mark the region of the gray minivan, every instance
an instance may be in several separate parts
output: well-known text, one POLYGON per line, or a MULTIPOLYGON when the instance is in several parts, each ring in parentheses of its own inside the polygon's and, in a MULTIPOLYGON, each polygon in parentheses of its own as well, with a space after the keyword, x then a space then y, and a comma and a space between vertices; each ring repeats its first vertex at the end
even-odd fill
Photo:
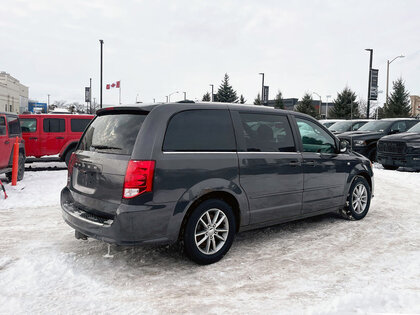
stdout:
POLYGON ((92 237, 110 243, 124 245, 173 243, 182 240, 186 256, 201 265, 218 261, 227 253, 237 232, 276 224, 335 211, 339 211, 346 219, 361 220, 368 212, 374 184, 371 163, 367 158, 347 150, 347 142, 339 140, 313 118, 303 114, 260 106, 219 103, 170 103, 145 106, 119 107, 101 109, 85 131, 69 163, 67 185, 61 192, 61 203, 64 220, 76 231, 76 238, 92 237))

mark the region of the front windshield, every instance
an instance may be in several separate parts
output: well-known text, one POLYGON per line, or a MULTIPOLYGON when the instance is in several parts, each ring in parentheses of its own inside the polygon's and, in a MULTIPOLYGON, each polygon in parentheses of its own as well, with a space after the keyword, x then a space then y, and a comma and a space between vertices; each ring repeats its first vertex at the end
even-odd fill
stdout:
POLYGON ((342 122, 337 122, 333 124, 333 125, 328 128, 329 129, 332 131, 344 132, 349 131, 350 131, 353 123, 352 121, 340 121, 342 122))
POLYGON ((392 124, 392 121, 372 121, 367 123, 358 129, 360 131, 383 132, 392 124))
POLYGON ((417 123, 417 124, 410 128, 407 132, 418 133, 420 133, 420 123, 417 123))

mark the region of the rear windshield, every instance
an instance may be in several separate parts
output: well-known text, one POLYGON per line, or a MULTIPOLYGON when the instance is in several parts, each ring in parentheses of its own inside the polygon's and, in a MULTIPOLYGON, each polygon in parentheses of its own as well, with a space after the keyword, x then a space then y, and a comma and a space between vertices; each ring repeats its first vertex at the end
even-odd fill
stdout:
POLYGON ((108 153, 128 155, 132 154, 133 147, 139 131, 147 115, 131 114, 111 114, 96 117, 94 121, 89 126, 80 142, 79 149, 87 151, 95 151, 104 153, 108 153))

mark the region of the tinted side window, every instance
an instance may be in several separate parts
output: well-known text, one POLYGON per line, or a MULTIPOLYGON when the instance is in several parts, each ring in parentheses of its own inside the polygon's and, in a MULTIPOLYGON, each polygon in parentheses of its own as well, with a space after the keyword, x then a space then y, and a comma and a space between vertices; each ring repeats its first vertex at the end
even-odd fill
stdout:
POLYGON ((25 119, 21 119, 21 126, 22 132, 28 133, 32 132, 36 132, 37 128, 37 120, 35 119, 31 119, 23 118, 25 119))
POLYGON ((71 119, 71 131, 74 132, 83 132, 86 128, 88 124, 89 124, 91 120, 89 119, 71 119))
POLYGON ((335 153, 335 142, 333 138, 319 126, 316 124, 307 120, 299 118, 296 118, 297 123, 302 141, 303 147, 303 152, 314 152, 335 153))
POLYGON ((178 113, 171 118, 166 131, 163 147, 163 151, 236 151, 236 144, 231 119, 228 110, 190 110, 178 113))
POLYGON ((13 116, 6 116, 8 124, 9 133, 9 137, 11 135, 17 135, 21 133, 20 123, 18 118, 13 116))
POLYGON ((245 139, 246 147, 246 151, 261 152, 295 152, 295 146, 290 126, 286 116, 265 114, 240 113, 243 130, 243 135, 245 139))
POLYGON ((353 131, 355 131, 359 129, 359 128, 365 124, 365 122, 359 122, 355 124, 354 124, 352 128, 353 131))
POLYGON ((64 132, 65 130, 65 119, 59 119, 53 118, 51 119, 44 119, 43 124, 43 128, 44 132, 64 132))
POLYGON ((0 117, 0 136, 2 135, 6 135, 6 121, 4 117, 0 117))

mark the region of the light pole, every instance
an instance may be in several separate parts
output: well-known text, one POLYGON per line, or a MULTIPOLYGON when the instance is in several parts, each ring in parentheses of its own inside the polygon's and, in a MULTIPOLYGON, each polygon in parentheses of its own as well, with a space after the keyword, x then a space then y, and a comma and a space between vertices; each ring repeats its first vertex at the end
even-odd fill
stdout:
POLYGON ((211 102, 215 101, 214 100, 213 98, 214 92, 214 85, 212 84, 210 84, 211 88, 211 102))
POLYGON ((184 100, 186 100, 186 92, 183 92, 184 96, 184 100))
POLYGON ((259 75, 262 75, 262 85, 261 100, 261 104, 263 104, 264 96, 264 73, 259 73, 259 75))
POLYGON ((179 91, 177 91, 170 93, 168 96, 168 102, 170 102, 170 99, 171 95, 179 93, 179 91))
POLYGON ((326 105, 326 119, 328 119, 328 109, 329 101, 328 101, 330 97, 331 99, 331 95, 327 95, 326 98, 327 98, 326 105))
POLYGON ((321 113, 322 101, 321 97, 318 93, 314 92, 311 94, 314 94, 318 96, 319 98, 319 103, 320 101, 319 106, 319 114, 321 117, 321 113))
POLYGON ((50 94, 48 94, 48 102, 47 103, 49 104, 47 104, 49 108, 50 102, 50 94))
POLYGON ((391 60, 392 61, 387 60, 387 73, 386 90, 386 106, 388 106, 388 97, 389 81, 389 65, 395 60, 399 58, 403 58, 406 56, 401 55, 399 56, 398 56, 391 60))
POLYGON ((372 67, 373 53, 373 49, 365 49, 365 50, 370 52, 370 57, 369 72, 368 89, 367 107, 367 112, 366 116, 368 120, 369 119, 370 103, 371 85, 371 75, 372 67))
POLYGON ((102 102, 103 98, 102 96, 103 78, 103 47, 104 41, 101 39, 99 40, 100 44, 100 108, 102 108, 102 102))

